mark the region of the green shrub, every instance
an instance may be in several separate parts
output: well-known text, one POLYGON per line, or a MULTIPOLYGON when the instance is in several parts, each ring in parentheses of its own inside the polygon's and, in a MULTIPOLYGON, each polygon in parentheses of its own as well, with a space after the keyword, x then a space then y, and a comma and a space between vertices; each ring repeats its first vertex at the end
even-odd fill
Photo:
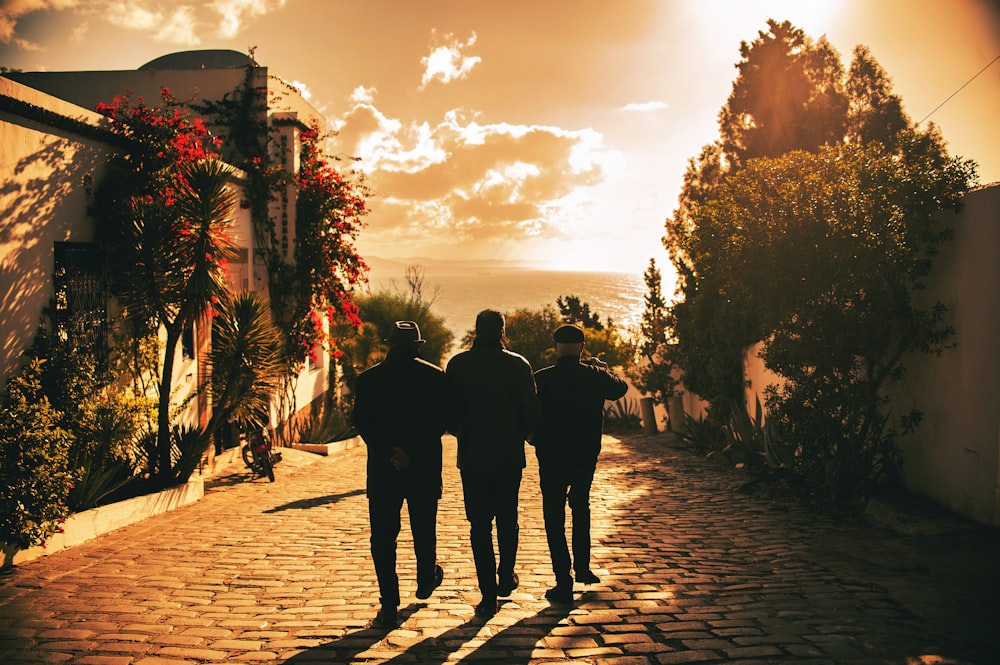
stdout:
POLYGON ((21 549, 42 544, 58 529, 58 525, 69 513, 67 495, 75 479, 68 465, 68 452, 73 436, 58 425, 61 414, 52 407, 41 386, 42 361, 34 359, 20 373, 11 378, 0 403, 0 542, 21 549))

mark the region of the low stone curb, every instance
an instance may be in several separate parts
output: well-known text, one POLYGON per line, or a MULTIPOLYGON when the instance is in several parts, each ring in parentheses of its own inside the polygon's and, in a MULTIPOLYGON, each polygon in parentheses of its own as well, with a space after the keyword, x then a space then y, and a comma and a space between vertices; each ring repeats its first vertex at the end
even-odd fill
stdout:
POLYGON ((51 536, 44 545, 17 551, 9 562, 14 565, 54 553, 93 539, 102 534, 127 526, 145 519, 195 502, 204 497, 204 478, 197 476, 180 486, 95 508, 69 516, 62 525, 62 531, 51 536))

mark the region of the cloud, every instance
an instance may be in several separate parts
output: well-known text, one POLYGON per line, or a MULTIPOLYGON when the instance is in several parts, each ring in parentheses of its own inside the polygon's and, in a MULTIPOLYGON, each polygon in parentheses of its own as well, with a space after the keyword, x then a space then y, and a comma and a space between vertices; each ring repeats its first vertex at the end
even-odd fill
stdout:
POLYGON ((607 177, 607 168, 615 159, 603 144, 603 136, 594 130, 568 130, 552 126, 477 122, 477 115, 452 110, 438 124, 401 122, 380 112, 369 99, 356 104, 337 121, 337 149, 359 157, 374 193, 368 231, 381 242, 413 245, 428 244, 440 249, 469 243, 502 244, 563 235, 565 226, 559 218, 562 202, 579 191, 597 185, 607 177))
MULTIPOLYGON (((475 44, 477 37, 474 32, 464 44, 456 40, 452 34, 444 35, 443 42, 433 47, 430 54, 421 59, 424 69, 420 89, 424 89, 432 80, 437 80, 444 84, 467 77, 469 73, 482 59, 477 56, 467 56, 462 52, 475 44)), ((431 39, 438 41, 435 32, 431 39)))
POLYGON ((153 30, 163 23, 163 17, 161 13, 147 9, 136 3, 116 2, 110 4, 107 8, 105 15, 106 20, 113 25, 127 29, 148 32, 153 30))
POLYGON ((210 6, 222 19, 217 32, 220 37, 229 38, 236 36, 239 32, 244 22, 248 19, 264 16, 285 6, 285 0, 214 0, 210 6))
POLYGON ((306 83, 300 81, 294 80, 288 83, 297 90, 302 97, 306 100, 311 100, 313 96, 311 91, 306 83))
POLYGON ((162 27, 154 33, 153 37, 156 41, 187 46, 194 46, 202 42, 195 32, 196 20, 193 8, 182 6, 176 9, 167 17, 162 27))
POLYGON ((16 36, 16 27, 18 20, 25 15, 40 11, 61 10, 72 8, 78 5, 78 0, 0 0, 0 43, 13 43, 24 50, 40 50, 37 45, 16 36))
POLYGON ((349 101, 355 104, 363 103, 370 104, 374 102, 374 97, 377 92, 377 88, 359 85, 354 89, 349 97, 349 101))
POLYGON ((639 103, 630 103, 624 106, 622 110, 630 112, 642 112, 662 110, 670 107, 667 103, 660 101, 649 101, 651 102, 639 103))
POLYGON ((70 40, 77 43, 85 41, 91 25, 87 22, 82 22, 74 28, 70 36, 70 40))
POLYGON ((197 22, 194 9, 182 4, 166 14, 161 11, 149 8, 131 0, 130 2, 113 2, 108 5, 103 15, 108 22, 123 29, 148 33, 158 42, 188 46, 197 45, 201 41, 195 32, 197 22))
MULTIPOLYGON (((186 46, 200 45, 199 29, 217 24, 215 32, 224 39, 237 36, 246 22, 284 8, 287 0, 190 0, 184 4, 165 3, 158 0, 0 0, 0 43, 12 43, 23 49, 30 49, 34 46, 17 35, 17 23, 21 17, 36 12, 73 10, 80 16, 98 17, 119 28, 147 34, 157 41, 186 46)), ((70 39, 78 39, 80 32, 77 28, 70 39)))

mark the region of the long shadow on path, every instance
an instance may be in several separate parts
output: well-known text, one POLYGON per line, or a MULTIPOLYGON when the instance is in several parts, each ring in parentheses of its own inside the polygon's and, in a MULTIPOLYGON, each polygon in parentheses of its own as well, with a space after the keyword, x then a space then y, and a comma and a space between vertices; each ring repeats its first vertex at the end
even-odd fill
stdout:
POLYGON ((345 492, 318 497, 313 497, 295 501, 271 508, 263 511, 265 513, 275 513, 286 510, 304 510, 338 502, 344 499, 366 494, 364 489, 358 489, 345 492))
MULTIPOLYGON (((439 665, 470 662, 483 663, 495 662, 505 665, 529 665, 535 646, 569 615, 571 607, 551 606, 502 629, 493 635, 484 634, 485 622, 475 617, 440 634, 428 637, 407 647, 386 646, 386 657, 392 652, 399 652, 381 663, 386 664, 419 663, 423 665, 439 665), (482 642, 457 660, 450 657, 471 642, 482 642)), ((367 628, 348 634, 337 640, 300 653, 285 661, 285 665, 314 665, 320 663, 352 663, 360 656, 368 660, 378 660, 378 653, 361 654, 377 648, 380 642, 390 637, 391 631, 367 628)), ((404 621, 416 611, 417 607, 409 606, 400 615, 404 621)))

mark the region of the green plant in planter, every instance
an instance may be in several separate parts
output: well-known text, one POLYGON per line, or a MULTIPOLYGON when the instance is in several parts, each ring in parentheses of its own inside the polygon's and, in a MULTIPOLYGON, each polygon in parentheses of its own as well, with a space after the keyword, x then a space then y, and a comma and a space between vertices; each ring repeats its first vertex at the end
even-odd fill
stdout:
POLYGON ((58 524, 68 516, 67 495, 74 481, 74 475, 69 468, 67 455, 73 436, 57 425, 61 414, 52 407, 41 388, 42 361, 36 359, 30 362, 21 373, 11 378, 0 401, 0 543, 4 543, 4 567, 11 565, 13 552, 40 544, 59 529, 58 524))

